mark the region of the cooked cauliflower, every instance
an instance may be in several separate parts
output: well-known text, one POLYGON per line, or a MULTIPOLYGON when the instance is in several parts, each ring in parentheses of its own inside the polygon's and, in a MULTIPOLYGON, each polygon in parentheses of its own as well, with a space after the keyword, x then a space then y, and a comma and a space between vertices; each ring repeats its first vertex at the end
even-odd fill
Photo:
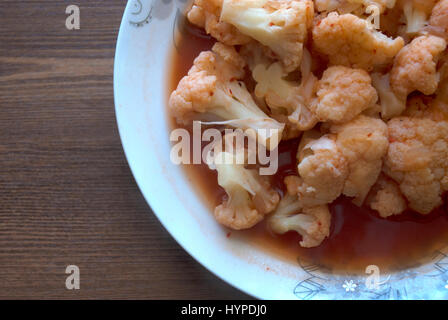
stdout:
POLYGON ((196 59, 193 66, 186 77, 181 80, 177 88, 171 95, 169 102, 170 109, 179 123, 187 124, 193 119, 205 114, 214 116, 225 121, 220 123, 244 129, 254 129, 257 134, 259 141, 269 149, 276 148, 281 138, 284 125, 266 115, 256 104, 242 81, 237 81, 244 76, 244 61, 233 48, 217 42, 211 51, 203 52, 196 59))
POLYGON ((383 161, 388 149, 387 126, 382 120, 361 115, 349 122, 339 125, 333 125, 329 128, 331 133, 323 136, 316 131, 308 131, 303 135, 298 152, 298 176, 289 176, 284 180, 289 193, 298 195, 304 206, 312 206, 329 204, 342 194, 354 198, 353 202, 359 206, 363 203, 365 198, 381 172, 383 161))
POLYGON ((408 99, 407 107, 405 112, 402 115, 415 118, 427 118, 436 121, 443 121, 448 119, 448 106, 447 101, 443 99, 443 95, 439 94, 437 97, 420 95, 416 95, 408 99))
POLYGON ((359 16, 365 12, 365 8, 374 5, 378 7, 381 13, 385 11, 387 7, 388 8, 394 8, 396 0, 315 0, 315 5, 318 12, 328 12, 337 10, 339 14, 350 13, 355 13, 359 16))
POLYGON ((312 24, 314 13, 313 1, 307 0, 223 0, 221 16, 221 21, 228 23, 234 26, 242 33, 251 37, 272 50, 279 58, 282 62, 287 72, 293 71, 299 67, 302 56, 303 45, 306 40, 308 31, 312 24))
POLYGON ((363 111, 362 115, 364 115, 373 118, 381 118, 381 106, 378 104, 374 104, 369 108, 364 111, 363 111))
POLYGON ((438 89, 436 93, 437 95, 437 100, 446 105, 448 105, 448 53, 446 53, 444 59, 445 60, 440 70, 441 78, 440 80, 438 89))
POLYGON ((338 148, 347 161, 349 174, 344 184, 343 194, 354 198, 353 202, 358 206, 362 205, 368 193, 377 180, 382 168, 383 158, 386 154, 388 149, 388 138, 387 125, 380 119, 376 119, 362 115, 347 123, 340 125, 333 125, 330 129, 332 133, 337 134, 336 144, 338 148))
POLYGON ((351 14, 346 14, 340 15, 335 12, 330 12, 327 17, 317 22, 313 29, 313 44, 317 51, 328 56, 331 64, 336 65, 340 65, 371 70, 375 66, 389 63, 398 52, 404 45, 404 40, 400 37, 393 40, 389 38, 380 32, 369 28, 369 23, 363 19, 351 14))
POLYGON ((312 59, 311 55, 309 51, 305 49, 300 69, 301 73, 300 96, 301 94, 302 100, 295 107, 295 109, 291 115, 288 118, 289 121, 294 124, 301 130, 309 129, 313 128, 318 121, 316 116, 311 112, 310 112, 308 107, 316 97, 316 92, 317 77, 313 74, 311 70, 312 66, 312 59))
POLYGON ((297 156, 298 160, 298 172, 299 176, 290 176, 284 179, 289 193, 294 194, 298 194, 300 200, 304 207, 310 207, 324 205, 330 203, 340 196, 343 190, 345 181, 348 175, 348 167, 347 162, 336 144, 334 135, 325 135, 319 138, 317 132, 309 131, 303 135, 297 156))
POLYGON ((381 117, 386 120, 393 118, 393 117, 401 115, 406 108, 406 98, 402 97, 398 97, 392 89, 390 83, 390 78, 389 74, 383 75, 379 73, 373 73, 371 76, 373 85, 377 91, 380 99, 381 113, 381 117))
POLYGON ((177 123, 189 127, 194 119, 221 131, 215 131, 224 140, 215 141, 202 150, 210 169, 216 171, 218 184, 227 193, 214 211, 215 218, 222 225, 237 230, 251 228, 267 217, 266 224, 273 233, 297 232, 302 238, 300 245, 307 248, 319 246, 330 234, 331 215, 329 206, 340 196, 351 198, 354 205, 369 207, 384 219, 398 215, 410 209, 426 215, 442 205, 448 190, 448 0, 195 0, 187 15, 190 22, 200 27, 217 40, 212 49, 201 53, 169 99, 169 108, 177 123), (278 153, 279 174, 272 177, 263 176, 265 154, 257 141, 269 150, 270 160, 278 153), (380 29, 370 23, 377 12, 375 5, 381 14, 380 29), (297 171, 289 166, 292 150, 296 159, 297 171), (225 129, 229 127, 243 129, 232 133, 225 129), (281 187, 277 177, 285 177, 281 187), (280 145, 281 140, 296 139, 280 145), (242 141, 249 146, 255 149, 239 145, 242 141), (286 186, 286 194, 278 191, 286 186))
POLYGON ((410 34, 415 34, 422 30, 428 23, 428 18, 431 14, 432 9, 438 0, 403 0, 403 9, 406 25, 406 32, 410 34))
POLYGON ((430 26, 434 28, 438 29, 440 35, 441 34, 446 39, 444 40, 448 40, 448 0, 441 0, 434 6, 429 22, 430 26))
POLYGON ((394 7, 396 4, 396 0, 347 0, 354 3, 360 2, 366 7, 370 6, 371 5, 376 5, 380 10, 380 12, 384 12, 387 9, 395 8, 394 7))
POLYGON ((314 207, 302 208, 301 203, 296 196, 287 194, 280 202, 277 209, 267 219, 268 225, 272 231, 279 234, 283 234, 290 231, 294 231, 298 233, 302 236, 301 246, 307 248, 319 246, 325 238, 329 236, 331 221, 331 215, 327 206, 326 205, 314 207))
POLYGON ((262 45, 255 41, 253 41, 245 45, 242 45, 239 51, 239 53, 245 61, 251 72, 253 72, 256 67, 260 65, 268 66, 276 62, 275 56, 271 50, 267 47, 262 45))
POLYGON ((381 217, 386 218, 394 215, 398 215, 404 212, 407 208, 407 204, 405 199, 402 194, 398 185, 395 181, 389 178, 384 175, 380 175, 378 180, 373 187, 366 201, 370 208, 378 212, 381 217))
MULTIPOLYGON (((232 153, 225 150, 213 155, 212 162, 210 166, 216 170, 218 174, 218 184, 225 189, 228 199, 215 208, 215 217, 219 223, 233 229, 238 230, 250 228, 262 220, 266 215, 275 209, 280 199, 279 194, 271 188, 269 181, 264 177, 260 176, 256 169, 246 169, 239 159, 246 157, 243 153, 247 151, 242 148, 237 149, 232 153)), ((223 139, 228 139, 227 134, 223 139)))
POLYGON ((344 0, 314 0, 315 7, 316 11, 321 12, 327 12, 336 10, 342 5, 346 3, 346 1, 344 0))
POLYGON ((222 0, 195 0, 193 5, 187 15, 188 19, 192 24, 205 29, 205 31, 219 41, 227 45, 242 45, 250 42, 251 38, 241 33, 233 26, 220 20, 222 5, 222 0))
POLYGON ((274 115, 284 115, 291 132, 295 129, 302 131, 308 130, 314 127, 318 121, 314 114, 308 108, 315 94, 315 86, 317 82, 317 78, 311 73, 311 58, 309 52, 305 51, 301 66, 302 79, 300 85, 284 79, 287 75, 284 70, 281 64, 277 62, 269 66, 262 64, 258 64, 253 71, 253 76, 257 84, 255 88, 255 95, 260 98, 264 98, 274 115))
POLYGON ((421 36, 416 38, 409 44, 402 49, 396 56, 393 67, 390 73, 390 83, 393 90, 401 99, 405 99, 409 93, 417 90, 427 95, 433 94, 437 89, 440 77, 437 71, 437 63, 441 54, 446 48, 446 43, 444 39, 434 36, 421 36))
POLYGON ((282 136, 282 140, 288 140, 298 138, 302 135, 303 131, 298 128, 298 126, 294 123, 290 121, 289 117, 283 114, 279 114, 275 113, 270 115, 272 116, 271 117, 279 122, 284 124, 285 126, 283 130, 282 136))
POLYGON ((409 202, 409 206, 416 211, 422 214, 427 214, 442 204, 442 193, 448 190, 448 121, 437 121, 424 117, 399 117, 391 120, 388 124, 389 136, 390 144, 385 163, 385 172, 391 177, 399 183, 401 191, 409 202))
POLYGON ((284 79, 287 75, 279 61, 268 66, 263 65, 265 64, 258 64, 253 71, 253 77, 257 84, 254 92, 257 97, 261 98, 265 98, 267 105, 281 114, 283 110, 287 114, 291 114, 302 99, 299 85, 293 82, 284 79))
POLYGON ((362 5, 361 3, 351 2, 348 0, 314 0, 315 4, 315 7, 318 12, 326 12, 337 11, 342 14, 345 13, 352 13, 361 9, 362 5))
POLYGON ((371 79, 369 75, 366 71, 359 69, 353 69, 342 66, 334 66, 328 68, 323 74, 322 79, 318 81, 317 88, 317 98, 310 104, 309 108, 317 117, 322 122, 330 121, 336 123, 342 123, 350 121, 362 112, 375 104, 378 98, 376 90, 371 86, 371 79))

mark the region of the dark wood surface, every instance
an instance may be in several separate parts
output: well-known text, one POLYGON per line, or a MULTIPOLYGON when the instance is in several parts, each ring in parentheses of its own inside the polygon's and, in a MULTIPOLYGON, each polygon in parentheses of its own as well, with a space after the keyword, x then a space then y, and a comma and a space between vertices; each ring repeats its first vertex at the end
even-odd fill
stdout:
POLYGON ((54 299, 89 298, 238 299, 247 297, 214 276, 190 257, 166 232, 152 213, 134 182, 123 153, 115 120, 113 94, 113 67, 116 38, 125 4, 125 0, 82 0, 77 2, 56 0, 0 0, 0 298, 45 298, 54 299), (65 9, 70 3, 79 5, 81 13, 81 30, 68 31, 65 26, 65 9), (69 291, 65 287, 65 267, 73 264, 79 266, 81 275, 81 289, 69 291))

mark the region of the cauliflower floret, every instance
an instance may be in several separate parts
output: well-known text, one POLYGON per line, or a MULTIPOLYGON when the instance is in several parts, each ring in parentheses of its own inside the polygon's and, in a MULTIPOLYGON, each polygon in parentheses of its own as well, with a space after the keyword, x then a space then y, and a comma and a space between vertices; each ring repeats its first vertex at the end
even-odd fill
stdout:
POLYGON ((369 108, 364 111, 363 111, 362 115, 364 115, 373 118, 381 118, 381 106, 378 104, 374 104, 369 108))
POLYGON ((270 108, 279 112, 284 111, 287 115, 293 112, 298 102, 302 100, 298 84, 284 79, 287 75, 279 61, 266 67, 264 64, 258 64, 253 71, 253 77, 257 84, 254 92, 257 97, 261 98, 265 98, 266 102, 270 108))
POLYGON ((434 6, 429 22, 431 27, 433 27, 439 29, 439 33, 444 36, 445 40, 448 40, 448 0, 441 0, 434 6))
POLYGON ((441 121, 448 120, 448 103, 439 95, 434 98, 433 96, 415 95, 408 100, 406 111, 402 115, 415 118, 427 118, 436 121, 441 121))
POLYGON ((380 10, 381 13, 388 9, 394 8, 396 4, 396 0, 348 0, 349 2, 356 3, 361 3, 366 7, 373 5, 377 6, 380 10))
POLYGON ((403 0, 403 10, 404 16, 406 23, 406 32, 410 34, 415 34, 422 30, 428 23, 428 19, 434 6, 438 0, 403 0))
POLYGON ((446 48, 446 43, 444 39, 434 36, 421 36, 416 38, 409 44, 402 49, 396 56, 393 67, 390 73, 390 83, 393 90, 401 99, 405 99, 409 93, 417 90, 427 95, 433 94, 437 89, 440 77, 437 71, 437 63, 442 53, 446 48))
POLYGON ((391 119, 388 124, 390 145, 385 162, 384 172, 399 183, 401 191, 409 202, 409 206, 416 211, 422 214, 427 214, 442 204, 442 193, 448 190, 448 121, 437 121, 427 118, 405 117, 391 119))
POLYGON ((287 194, 280 202, 275 212, 267 218, 267 222, 272 231, 279 234, 283 234, 290 231, 295 231, 302 236, 301 246, 307 248, 319 246, 325 238, 329 236, 331 221, 331 215, 327 205, 306 208, 302 208, 301 204, 297 197, 287 194))
POLYGON ((302 57, 303 43, 306 41, 308 29, 311 27, 314 16, 314 11, 313 2, 308 0, 223 0, 221 20, 234 26, 242 33, 251 37, 272 50, 279 58, 282 62, 287 72, 294 71, 299 66, 302 57))
POLYGON ((440 70, 439 68, 440 80, 438 89, 436 93, 437 97, 437 100, 447 105, 448 105, 448 52, 446 51, 440 59, 439 61, 439 65, 441 65, 440 70))
POLYGON ((297 156, 298 160, 298 172, 299 176, 290 176, 284 179, 289 193, 294 194, 298 194, 300 200, 304 207, 310 207, 324 205, 330 203, 340 196, 343 190, 345 181, 348 175, 348 169, 347 162, 338 148, 333 135, 325 135, 319 138, 317 133, 313 131, 308 131, 303 135, 297 156))
POLYGON ((371 79, 368 73, 361 69, 353 69, 342 66, 334 66, 328 68, 323 74, 322 79, 318 81, 317 90, 317 98, 309 107, 311 111, 315 114, 320 121, 325 122, 330 121, 336 123, 343 123, 351 120, 362 112, 375 104, 378 98, 376 90, 371 86, 371 79))
MULTIPOLYGON (((243 148, 237 148, 232 154, 226 150, 217 152, 213 157, 209 164, 212 169, 216 169, 218 174, 218 184, 225 189, 228 199, 216 207, 214 214, 218 222, 232 229, 238 230, 250 228, 262 220, 265 215, 273 211, 276 207, 280 199, 279 194, 271 188, 270 184, 266 177, 260 176, 256 169, 246 169, 241 160, 247 157, 244 153, 247 151, 243 148)), ((223 140, 232 139, 227 134, 223 140)))
POLYGON ((284 124, 285 125, 282 136, 282 140, 288 140, 292 139, 299 138, 303 132, 303 131, 299 129, 297 125, 295 123, 291 122, 288 116, 283 114, 272 113, 270 116, 279 122, 284 124))
POLYGON ((355 12, 360 14, 364 13, 364 9, 369 6, 374 5, 378 7, 381 13, 385 11, 387 7, 388 8, 394 8, 396 0, 315 0, 315 5, 318 12, 328 12, 337 10, 339 14, 349 13, 353 13, 355 12))
POLYGON ((188 75, 181 80, 177 88, 171 95, 169 102, 170 109, 179 123, 188 124, 193 118, 200 118, 201 114, 213 115, 224 121, 220 123, 243 129, 253 129, 252 132, 256 132, 258 140, 270 150, 277 146, 281 138, 284 125, 266 115, 256 104, 242 81, 236 81, 244 76, 244 61, 237 53, 233 47, 228 47, 218 42, 211 51, 202 52, 195 62, 188 75))
POLYGON ((275 57, 272 51, 268 48, 255 41, 254 41, 240 47, 239 53, 245 61, 251 72, 253 72, 255 68, 259 65, 263 65, 268 66, 275 62, 275 57))
POLYGON ((369 27, 369 23, 363 19, 351 14, 346 14, 340 15, 335 12, 330 12, 327 17, 317 22, 313 29, 313 43, 317 51, 328 56, 331 64, 348 66, 370 70, 376 65, 388 64, 404 45, 404 40, 400 37, 393 40, 381 33, 369 27))
POLYGON ((381 217, 386 218, 394 215, 398 215, 404 212, 407 208, 407 204, 403 196, 397 183, 383 174, 382 174, 377 181, 373 187, 366 201, 370 208, 378 212, 381 217))
POLYGON ((401 115, 406 108, 406 99, 397 97, 390 85, 390 78, 389 74, 382 75, 379 73, 373 73, 371 76, 373 85, 377 91, 380 99, 381 111, 381 117, 386 120, 393 118, 393 117, 401 115))
POLYGON ((255 88, 255 95, 260 98, 264 98, 274 115, 283 115, 287 122, 287 127, 290 127, 290 131, 294 131, 294 129, 301 131, 305 131, 314 127, 318 121, 314 114, 307 107, 311 102, 315 95, 315 87, 318 79, 311 73, 311 55, 305 50, 301 66, 302 79, 300 85, 284 79, 287 75, 280 63, 274 63, 269 66, 262 64, 258 64, 253 71, 253 76, 257 84, 255 88))
POLYGON ((251 41, 250 37, 242 34, 233 26, 227 23, 220 21, 220 18, 223 0, 195 0, 191 9, 187 15, 188 19, 192 24, 205 29, 205 31, 219 41, 227 45, 240 45, 248 43, 251 41))
POLYGON ((347 2, 348 1, 342 0, 314 0, 315 7, 316 11, 321 12, 327 12, 336 10, 341 6, 347 2))
POLYGON ((359 206, 364 202, 365 198, 377 179, 382 169, 383 159, 387 152, 388 144, 387 126, 382 120, 360 115, 348 123, 330 126, 330 134, 322 136, 316 131, 308 131, 303 135, 298 152, 298 176, 291 176, 284 179, 289 193, 297 193, 304 206, 316 206, 330 203, 342 194, 354 198, 353 202, 359 206))
POLYGON ((362 5, 361 3, 351 2, 348 0, 314 0, 315 4, 315 7, 318 12, 324 12, 324 13, 333 11, 337 11, 342 14, 345 13, 352 13, 361 9, 362 5))
POLYGON ((330 129, 332 133, 337 134, 336 145, 348 163, 349 173, 344 185, 343 194, 349 197, 354 197, 353 201, 356 205, 361 206, 371 188, 377 180, 382 168, 383 158, 386 154, 388 149, 388 138, 387 125, 380 119, 376 119, 362 115, 347 123, 340 125, 333 125, 330 129))

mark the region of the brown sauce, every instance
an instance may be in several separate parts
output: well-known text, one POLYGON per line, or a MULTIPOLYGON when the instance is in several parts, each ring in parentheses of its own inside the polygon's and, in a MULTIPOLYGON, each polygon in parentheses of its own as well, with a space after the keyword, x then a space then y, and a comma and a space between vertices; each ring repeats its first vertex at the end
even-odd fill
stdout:
MULTIPOLYGON (((375 211, 353 205, 349 199, 342 197, 331 204, 332 222, 330 236, 318 247, 309 249, 301 248, 299 244, 301 237, 293 232, 279 236, 270 232, 263 222, 252 229, 238 232, 233 231, 228 233, 229 236, 237 236, 260 247, 285 260, 318 265, 334 272, 347 272, 362 273, 368 265, 378 265, 382 272, 391 272, 420 265, 433 256, 434 252, 448 245, 448 202, 446 198, 443 206, 426 216, 410 211, 404 213, 396 217, 385 219, 380 218, 375 211)), ((176 88, 179 81, 189 71, 194 59, 201 51, 208 50, 213 46, 214 40, 205 35, 203 31, 185 23, 181 29, 181 36, 177 39, 171 66, 170 92, 176 88)), ((224 191, 217 183, 216 173, 208 169, 206 165, 185 166, 185 172, 200 195, 212 211, 225 195, 224 191)), ((285 176, 297 174, 295 157, 298 144, 297 140, 282 142, 279 148, 279 170, 272 180, 279 192, 284 190, 283 180, 285 176)))

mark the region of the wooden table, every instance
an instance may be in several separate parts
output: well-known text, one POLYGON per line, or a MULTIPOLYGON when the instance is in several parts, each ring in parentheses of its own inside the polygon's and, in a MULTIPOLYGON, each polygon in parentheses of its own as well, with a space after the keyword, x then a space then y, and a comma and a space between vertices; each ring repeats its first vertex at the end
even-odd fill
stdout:
POLYGON ((235 299, 247 297, 214 276, 184 252, 162 227, 143 198, 133 179, 123 153, 115 120, 113 94, 113 67, 116 38, 125 4, 125 0, 79 0, 75 2, 56 0, 0 0, 0 298, 94 298, 235 299), (69 31, 65 26, 65 8, 71 4, 79 5, 81 15, 81 29, 69 31), (67 290, 65 285, 67 265, 77 265, 80 269, 80 290, 67 290))

